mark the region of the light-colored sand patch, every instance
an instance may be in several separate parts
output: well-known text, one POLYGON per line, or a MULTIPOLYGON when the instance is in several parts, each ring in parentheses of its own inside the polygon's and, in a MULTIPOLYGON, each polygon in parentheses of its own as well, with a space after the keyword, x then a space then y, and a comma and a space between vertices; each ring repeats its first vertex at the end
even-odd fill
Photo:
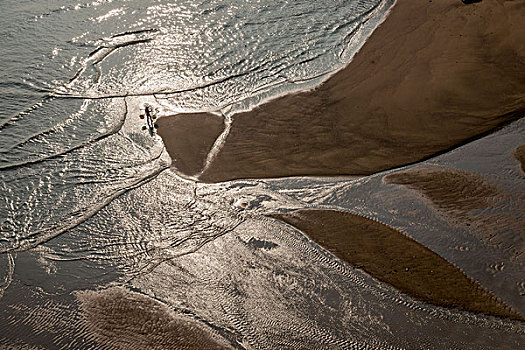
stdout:
POLYGON ((97 341, 114 349, 228 349, 232 348, 222 338, 209 328, 190 318, 177 315, 166 306, 152 299, 137 293, 131 292, 123 288, 114 288, 97 292, 93 291, 78 292, 78 297, 82 303, 81 307, 86 327, 93 335, 97 341))

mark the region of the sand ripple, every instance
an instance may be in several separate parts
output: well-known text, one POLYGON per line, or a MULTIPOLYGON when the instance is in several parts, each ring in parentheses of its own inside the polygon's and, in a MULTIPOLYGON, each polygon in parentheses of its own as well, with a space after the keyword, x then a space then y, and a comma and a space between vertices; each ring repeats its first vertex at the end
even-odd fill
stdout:
POLYGON ((123 288, 113 288, 97 292, 83 292, 78 294, 81 301, 87 327, 96 337, 100 341, 115 349, 225 349, 232 348, 228 344, 212 331, 191 318, 175 315, 169 308, 154 300, 140 294, 128 291, 123 288))
POLYGON ((403 185, 421 192, 430 199, 439 208, 458 217, 462 217, 468 213, 468 211, 475 209, 487 209, 490 205, 490 198, 495 196, 498 192, 497 188, 488 183, 480 176, 475 174, 462 171, 458 171, 435 169, 418 169, 405 172, 400 172, 388 175, 384 178, 386 183, 390 183, 403 185))
POLYGON ((511 259, 520 262, 525 262, 525 217, 519 214, 525 212, 525 191, 519 189, 510 194, 493 185, 480 175, 464 171, 448 169, 415 168, 408 171, 394 173, 384 177, 385 183, 403 185, 420 193, 432 203, 440 213, 454 223, 464 226, 473 235, 488 246, 509 251, 511 259))
POLYGON ((447 307, 499 316, 521 319, 523 318, 466 275, 458 268, 427 248, 391 227, 367 218, 349 213, 330 210, 299 210, 289 214, 277 214, 273 216, 294 226, 305 233, 313 240, 343 260, 356 267, 361 268, 374 277, 391 285, 405 293, 423 301, 447 307))

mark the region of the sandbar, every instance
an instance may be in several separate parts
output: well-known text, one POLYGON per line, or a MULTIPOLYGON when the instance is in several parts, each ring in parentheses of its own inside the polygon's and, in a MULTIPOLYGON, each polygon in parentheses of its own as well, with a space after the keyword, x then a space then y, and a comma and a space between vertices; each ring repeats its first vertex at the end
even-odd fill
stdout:
POLYGON ((97 291, 86 291, 78 292, 78 297, 81 302, 83 323, 87 330, 91 333, 92 337, 107 348, 128 349, 224 349, 233 349, 230 345, 210 328, 199 322, 186 316, 177 315, 165 305, 144 295, 129 291, 121 287, 114 287, 105 290, 97 291))
MULTIPOLYGON (((525 1, 487 1, 466 5, 458 0, 427 1, 404 0, 397 2, 384 22, 375 31, 347 67, 338 72, 315 90, 288 95, 268 102, 248 112, 233 115, 232 127, 220 152, 198 179, 204 182, 218 182, 242 178, 262 178, 301 175, 365 175, 423 160, 467 142, 525 115, 525 1)), ((193 155, 184 144, 203 128, 202 118, 188 122, 186 138, 178 138, 176 129, 161 124, 161 134, 174 161, 186 164, 193 155)), ((187 171, 181 165, 177 170, 183 175, 187 171)))
POLYGON ((330 210, 316 210, 306 209, 284 214, 275 214, 271 216, 295 227, 324 248, 342 260, 357 268, 361 268, 372 276, 417 299, 437 305, 478 313, 482 313, 507 318, 525 320, 522 316, 514 311, 491 293, 465 274, 461 270, 432 251, 394 228, 365 217, 345 212, 330 210))
POLYGON ((172 166, 180 172, 188 176, 192 176, 200 172, 203 168, 208 154, 217 138, 223 132, 223 119, 213 114, 207 113, 189 113, 187 114, 179 114, 165 118, 160 118, 156 121, 159 126, 158 133, 163 139, 165 146, 169 153, 173 161, 172 166))

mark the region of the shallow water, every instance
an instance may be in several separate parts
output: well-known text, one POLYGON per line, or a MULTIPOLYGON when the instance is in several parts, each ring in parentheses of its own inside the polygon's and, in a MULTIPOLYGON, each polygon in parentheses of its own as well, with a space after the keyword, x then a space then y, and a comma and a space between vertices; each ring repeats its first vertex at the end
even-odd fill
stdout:
MULTIPOLYGON (((0 345, 89 348, 106 347, 113 342, 86 318, 76 292, 120 285, 164 305, 175 314, 191 318, 235 348, 401 348, 405 347, 518 348, 525 332, 522 324, 447 310, 417 302, 381 284, 359 270, 350 268, 291 228, 263 215, 273 210, 332 205, 344 209, 376 204, 343 200, 344 193, 355 185, 350 179, 289 179, 273 181, 243 181, 207 186, 182 179, 168 169, 170 161, 160 138, 142 130, 143 121, 137 117, 144 103, 152 103, 162 115, 183 111, 215 111, 227 116, 285 92, 310 88, 344 65, 386 13, 392 1, 332 1, 321 4, 310 1, 97 1, 73 4, 66 1, 7 1, 3 2, 0 16, 2 111, 8 111, 0 117, 0 165, 2 194, 0 204, 0 345)), ((445 224, 430 222, 438 232, 445 224)), ((110 309, 100 311, 106 318, 110 309)))
POLYGON ((262 2, 199 2, 191 1, 144 3, 140 1, 96 1, 88 3, 13 1, 2 5, 2 53, 1 57, 3 96, 0 107, 5 113, 0 119, 0 168, 2 172, 4 196, 1 215, 4 238, 0 244, 0 251, 29 247, 62 232, 91 215, 118 195, 159 173, 169 161, 158 138, 151 138, 143 132, 137 122, 143 102, 150 101, 165 115, 174 111, 213 110, 226 114, 253 104, 269 96, 313 85, 323 76, 346 63, 354 51, 353 46, 361 45, 371 26, 380 20, 388 7, 389 1, 346 1, 319 7, 307 1, 286 3, 262 2))

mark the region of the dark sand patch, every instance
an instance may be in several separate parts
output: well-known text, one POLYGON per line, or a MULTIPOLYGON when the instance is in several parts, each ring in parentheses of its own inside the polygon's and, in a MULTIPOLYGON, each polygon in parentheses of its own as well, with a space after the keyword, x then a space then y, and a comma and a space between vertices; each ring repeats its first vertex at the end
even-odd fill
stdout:
POLYGON ((391 285, 401 291, 413 297, 432 304, 480 313, 523 320, 523 317, 512 310, 492 294, 468 277, 459 269, 435 253, 398 231, 388 226, 364 217, 348 213, 330 210, 299 210, 288 214, 276 214, 272 216, 295 227, 306 234, 310 238, 340 258, 353 266, 361 268, 374 277, 391 285))
POLYGON ((488 209, 491 204, 491 199, 497 195, 499 191, 496 187, 490 184, 477 174, 457 170, 443 169, 417 168, 408 171, 392 173, 384 177, 384 183, 403 185, 420 192, 429 199, 435 205, 440 209, 458 218, 464 218, 472 209, 488 209))
POLYGON ((159 126, 158 133, 162 138, 168 152, 173 160, 173 166, 185 175, 194 175, 200 172, 204 166, 206 158, 218 136, 221 134, 224 128, 223 119, 215 115, 207 113, 194 113, 192 114, 180 114, 168 117, 159 118, 157 122, 159 126))
POLYGON ((79 292, 78 296, 82 304, 83 316, 88 330, 92 332, 97 341, 115 349, 232 349, 225 341, 193 319, 176 315, 166 306, 152 299, 137 293, 131 292, 123 288, 118 287, 96 292, 92 291, 79 292))
POLYGON ((524 145, 517 147, 514 154, 517 160, 520 162, 522 171, 525 173, 525 145, 524 145))
MULTIPOLYGON (((265 104, 250 112, 233 115, 232 129, 216 159, 199 179, 205 182, 218 182, 233 179, 289 176, 296 175, 363 175, 418 161, 463 143, 509 121, 522 117, 525 109, 525 25, 525 1, 487 1, 467 6, 456 0, 429 1, 405 0, 397 3, 386 20, 372 35, 351 63, 314 91, 285 96, 265 104)), ((185 143, 176 141, 167 149, 175 155, 185 143)), ((173 132, 164 126, 163 136, 173 132)))
POLYGON ((486 245, 506 251, 511 259, 521 263, 525 262, 525 208, 525 188, 510 194, 500 190, 478 174, 458 170, 435 168, 414 168, 407 171, 393 173, 384 177, 384 183, 403 185, 418 192, 428 199, 436 209, 450 219, 456 220, 467 228, 470 233, 486 245))

